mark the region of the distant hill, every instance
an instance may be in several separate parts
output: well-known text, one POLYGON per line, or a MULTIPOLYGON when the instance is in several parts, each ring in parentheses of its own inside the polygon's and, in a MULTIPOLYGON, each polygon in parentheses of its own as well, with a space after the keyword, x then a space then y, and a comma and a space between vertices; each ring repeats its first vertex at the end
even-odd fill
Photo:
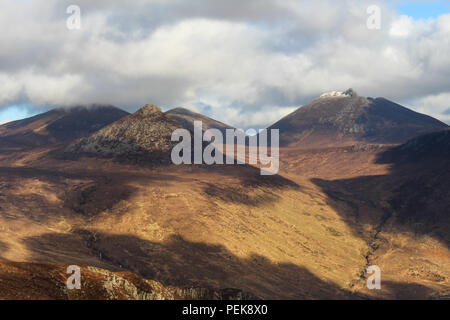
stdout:
POLYGON ((269 127, 269 129, 280 129, 280 145, 294 147, 327 147, 339 145, 348 145, 362 142, 369 143, 395 144, 405 142, 409 139, 427 133, 444 130, 449 126, 429 116, 418 113, 388 100, 384 98, 367 98, 358 96, 354 90, 350 89, 342 93, 336 92, 325 94, 306 105, 301 107, 295 111, 269 127))
POLYGON ((450 200, 450 130, 427 134, 414 138, 403 144, 392 148, 378 155, 378 163, 390 164, 391 178, 393 182, 389 182, 393 187, 391 204, 396 212, 397 218, 404 225, 413 224, 416 234, 432 235, 448 246, 450 246, 450 216, 449 212, 450 200))
POLYGON ((168 117, 178 122, 191 131, 193 131, 194 125, 194 121, 202 121, 203 131, 210 129, 218 129, 225 135, 226 129, 232 129, 234 128, 226 124, 203 115, 189 110, 184 108, 175 108, 170 110, 165 113, 168 117))
POLYGON ((93 106, 81 106, 68 109, 55 109, 26 119, 10 122, 0 126, 0 142, 2 146, 11 147, 33 147, 46 146, 60 142, 76 139, 90 134, 129 114, 118 108, 111 106, 105 106, 95 105, 93 106))
POLYGON ((66 149, 66 153, 81 154, 100 157, 115 158, 142 159, 159 161, 167 158, 174 144, 171 140, 171 136, 173 131, 181 127, 179 123, 171 119, 164 114, 158 106, 147 104, 133 114, 127 116, 89 136, 81 139, 69 145, 66 149))
POLYGON ((429 160, 434 161, 440 159, 444 159, 450 162, 450 130, 443 130, 445 131, 436 132, 423 135, 412 139, 401 145, 392 148, 380 155, 379 162, 384 163, 420 162, 429 160))

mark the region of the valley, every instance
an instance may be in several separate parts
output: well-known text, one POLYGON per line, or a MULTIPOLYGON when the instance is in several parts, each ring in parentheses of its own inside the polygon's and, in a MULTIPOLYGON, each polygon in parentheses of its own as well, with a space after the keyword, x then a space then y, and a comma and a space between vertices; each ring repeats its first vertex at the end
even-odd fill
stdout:
MULTIPOLYGON (((259 168, 248 165, 173 165, 160 158, 156 161, 146 161, 148 154, 138 161, 130 161, 130 153, 124 158, 114 136, 116 132, 130 140, 121 140, 122 145, 131 141, 141 121, 148 123, 146 118, 133 116, 122 119, 89 137, 78 140, 68 149, 66 143, 31 148, 13 149, 6 147, 0 153, 0 242, 2 266, 0 296, 7 299, 14 292, 38 285, 33 298, 42 290, 42 298, 73 299, 142 299, 150 297, 173 299, 193 298, 286 299, 430 299, 449 294, 450 265, 448 200, 448 158, 432 156, 433 166, 407 161, 397 163, 391 159, 395 144, 372 144, 367 142, 306 148, 284 147, 280 149, 280 172, 273 176, 261 176, 259 168), (125 273, 134 279, 131 284, 120 280, 110 291, 92 291, 89 286, 76 293, 61 291, 64 281, 61 271, 66 265, 79 265, 96 288, 111 288, 111 281, 125 273), (74 157, 61 157, 60 150, 77 150, 96 143, 119 152, 102 155, 81 152, 74 157), (382 270, 382 290, 368 290, 366 268, 377 264, 382 270), (146 294, 131 295, 122 290, 146 283, 146 294), (59 271, 56 280, 49 280, 47 270, 59 271), (33 276, 18 276, 19 270, 32 270, 33 276), (109 281, 98 276, 108 272, 109 281), (174 289, 195 294, 177 294, 174 289), (14 275, 16 283, 7 281, 14 275), (224 296, 222 290, 233 293, 224 296)), ((144 147, 161 157, 166 149, 167 137, 149 128, 149 133, 134 141, 139 158, 144 147)), ((166 119, 151 112, 150 119, 166 119)), ((90 148, 99 152, 107 149, 90 148)), ((414 157, 415 148, 408 152, 414 157)))

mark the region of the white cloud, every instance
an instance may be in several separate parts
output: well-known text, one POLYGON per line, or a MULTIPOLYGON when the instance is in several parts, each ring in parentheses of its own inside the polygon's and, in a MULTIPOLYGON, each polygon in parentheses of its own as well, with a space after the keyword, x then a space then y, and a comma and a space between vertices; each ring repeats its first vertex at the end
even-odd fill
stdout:
POLYGON ((450 92, 446 92, 439 94, 435 95, 431 95, 420 98, 413 102, 413 107, 416 111, 430 115, 439 119, 445 122, 450 123, 450 92))
POLYGON ((389 33, 391 36, 398 37, 406 37, 410 35, 413 30, 414 26, 414 19, 405 15, 402 15, 396 20, 392 23, 389 33))
MULTIPOLYGON (((382 96, 401 102, 445 93, 450 86, 450 15, 444 15, 436 19, 418 20, 396 14, 385 2, 377 1, 382 9, 382 28, 376 31, 366 29, 367 6, 375 1, 343 1, 338 4, 330 0, 320 0, 308 3, 295 0, 212 1, 208 0, 141 0, 125 5, 120 1, 78 1, 82 15, 82 30, 70 32, 66 27, 66 8, 70 1, 40 0, 29 2, 3 0, 0 4, 0 29, 9 31, 0 33, 0 107, 19 101, 29 101, 34 104, 67 105, 79 103, 109 103, 132 110, 145 103, 156 103, 164 107, 189 106, 236 126, 244 127, 269 125, 291 110, 324 92, 352 87, 362 95, 382 96)), ((428 100, 424 98, 419 106, 429 113, 445 116, 428 100)))
POLYGON ((0 102, 3 103, 7 103, 12 101, 17 98, 18 94, 20 93, 21 87, 19 81, 12 76, 4 73, 0 73, 0 102))

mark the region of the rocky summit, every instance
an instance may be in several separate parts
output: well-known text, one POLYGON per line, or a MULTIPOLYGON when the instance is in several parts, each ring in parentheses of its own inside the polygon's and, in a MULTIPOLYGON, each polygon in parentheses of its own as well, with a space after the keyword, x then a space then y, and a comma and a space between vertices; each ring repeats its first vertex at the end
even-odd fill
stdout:
POLYGON ((89 155, 98 157, 115 158, 141 159, 159 161, 166 160, 174 144, 171 140, 172 131, 182 127, 179 123, 167 117, 157 105, 147 104, 136 112, 110 125, 87 137, 79 140, 68 146, 65 150, 66 153, 89 155))

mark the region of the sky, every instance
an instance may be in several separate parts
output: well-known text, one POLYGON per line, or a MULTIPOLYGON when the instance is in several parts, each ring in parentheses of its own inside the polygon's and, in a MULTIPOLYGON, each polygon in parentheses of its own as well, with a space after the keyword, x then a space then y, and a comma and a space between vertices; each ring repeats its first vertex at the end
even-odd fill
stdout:
POLYGON ((397 4, 397 11, 401 14, 409 16, 415 19, 427 19, 431 18, 436 19, 442 14, 450 12, 450 1, 402 1, 397 4))
POLYGON ((353 88, 362 96, 378 97, 382 96, 450 124, 450 1, 317 0, 313 1, 291 0, 233 0, 221 1, 199 0, 136 0, 126 2, 115 0, 1 0, 0 6, 0 69, 0 123, 27 117, 55 107, 96 104, 110 104, 132 112, 148 102, 159 105, 165 110, 176 107, 185 107, 240 128, 260 128, 269 125, 325 92, 353 88), (80 8, 80 28, 73 28, 78 20, 73 11, 66 12, 73 3, 80 8))

